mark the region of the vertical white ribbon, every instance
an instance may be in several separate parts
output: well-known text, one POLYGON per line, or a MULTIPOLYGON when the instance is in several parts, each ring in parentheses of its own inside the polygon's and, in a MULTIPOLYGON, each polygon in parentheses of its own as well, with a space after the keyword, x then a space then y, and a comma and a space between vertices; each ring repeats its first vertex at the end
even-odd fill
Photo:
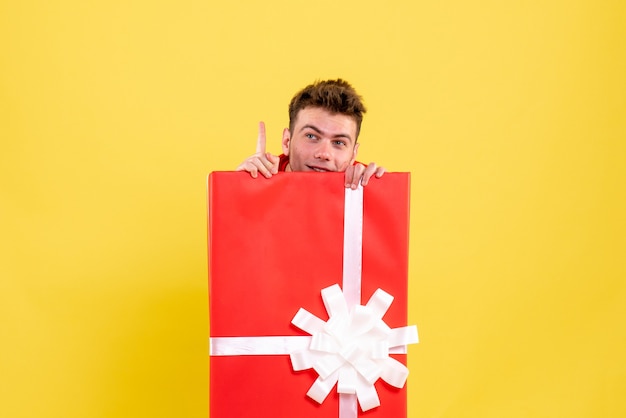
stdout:
MULTIPOLYGON (((362 246, 363 216, 363 188, 360 182, 356 190, 349 188, 345 188, 344 219, 343 271, 343 284, 342 288, 347 304, 348 310, 352 310, 356 306, 361 304, 362 246)), ((358 402, 356 394, 349 394, 339 393, 339 418, 357 418, 358 414, 358 402)))
POLYGON ((342 288, 349 310, 355 306, 361 304, 361 284, 362 262, 362 241, 363 219, 363 188, 360 183, 356 190, 345 188, 344 225, 343 268, 343 284, 342 288))

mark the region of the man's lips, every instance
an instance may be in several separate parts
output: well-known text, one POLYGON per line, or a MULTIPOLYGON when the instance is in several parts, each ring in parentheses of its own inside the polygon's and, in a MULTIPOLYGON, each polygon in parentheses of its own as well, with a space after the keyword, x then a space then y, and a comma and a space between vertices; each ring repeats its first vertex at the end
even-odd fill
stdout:
POLYGON ((316 166, 310 165, 306 165, 306 167, 313 171, 320 172, 329 172, 334 171, 327 168, 316 166))

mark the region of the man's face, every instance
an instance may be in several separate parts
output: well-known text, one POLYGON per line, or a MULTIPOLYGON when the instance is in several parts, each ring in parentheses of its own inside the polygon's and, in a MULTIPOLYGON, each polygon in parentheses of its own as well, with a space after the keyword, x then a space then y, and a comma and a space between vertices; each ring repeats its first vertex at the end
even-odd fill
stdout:
POLYGON ((331 171, 344 172, 355 160, 358 147, 356 140, 356 121, 350 116, 330 112, 325 109, 317 107, 306 107, 298 112, 292 134, 286 129, 283 134, 283 139, 282 143, 283 153, 289 157, 289 163, 285 171, 313 171, 324 172, 331 171))

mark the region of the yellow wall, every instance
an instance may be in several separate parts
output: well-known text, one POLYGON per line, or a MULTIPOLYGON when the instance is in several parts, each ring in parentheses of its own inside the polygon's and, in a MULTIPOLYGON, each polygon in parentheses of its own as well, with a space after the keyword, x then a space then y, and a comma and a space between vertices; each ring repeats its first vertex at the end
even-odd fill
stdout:
POLYGON ((626 9, 623 1, 394 1, 367 3, 360 1, 131 1, 4 1, 0 10, 0 417, 205 417, 207 409, 207 321, 205 177, 209 171, 231 169, 254 150, 257 120, 266 120, 271 151, 278 152, 281 129, 287 124, 286 106, 294 91, 317 78, 343 77, 354 83, 370 108, 363 127, 360 160, 378 162, 395 171, 412 171, 410 322, 418 324, 422 343, 410 349, 409 417, 626 417, 626 241, 626 45, 626 9))

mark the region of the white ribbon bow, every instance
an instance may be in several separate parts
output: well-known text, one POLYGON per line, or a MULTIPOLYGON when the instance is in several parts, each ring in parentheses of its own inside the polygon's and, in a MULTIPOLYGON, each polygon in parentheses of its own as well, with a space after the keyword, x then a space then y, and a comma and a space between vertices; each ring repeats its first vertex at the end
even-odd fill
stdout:
POLYGON ((356 394, 361 410, 366 411, 381 405, 374 383, 380 378, 396 388, 403 388, 408 375, 408 369, 403 364, 389 356, 390 350, 396 347, 403 348, 408 344, 418 343, 417 327, 409 326, 391 329, 382 319, 393 300, 393 296, 380 289, 376 291, 365 306, 357 305, 349 311, 344 295, 339 286, 335 284, 322 290, 322 297, 330 319, 326 322, 302 308, 296 314, 292 321, 295 326, 312 335, 311 343, 308 349, 296 351, 290 354, 293 369, 297 371, 313 368, 319 376, 306 394, 321 404, 336 384, 338 393, 349 394, 356 394))

